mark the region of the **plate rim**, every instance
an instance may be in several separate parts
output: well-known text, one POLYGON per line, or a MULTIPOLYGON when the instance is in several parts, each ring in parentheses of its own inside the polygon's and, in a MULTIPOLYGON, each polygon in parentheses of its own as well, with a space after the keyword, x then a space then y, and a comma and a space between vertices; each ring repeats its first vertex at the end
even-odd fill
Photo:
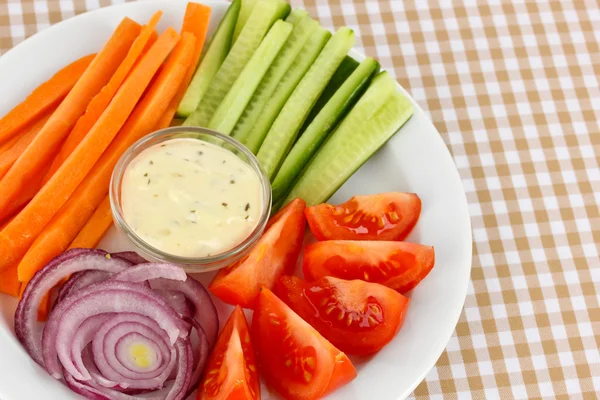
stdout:
MULTIPOLYGON (((444 157, 448 157, 455 169, 451 172, 458 181, 462 189, 461 194, 461 202, 466 209, 467 218, 465 232, 468 238, 465 242, 465 250, 468 255, 468 278, 463 283, 462 287, 457 292, 462 300, 461 307, 454 310, 452 329, 444 332, 431 354, 436 356, 426 363, 427 367, 412 384, 398 394, 397 400, 402 400, 409 396, 435 366, 448 344, 455 331, 464 307, 471 278, 473 258, 473 237, 471 219, 468 202, 463 182, 458 169, 448 146, 424 109, 414 99, 410 94, 397 80, 393 70, 388 72, 394 77, 397 87, 412 103, 416 113, 419 112, 423 114, 430 129, 437 133, 437 138, 445 148, 444 157)), ((23 47, 34 46, 36 42, 49 33, 62 28, 75 20, 87 17, 91 14, 98 14, 110 12, 119 8, 142 7, 152 7, 152 4, 171 3, 177 3, 183 6, 188 3, 188 0, 146 0, 141 2, 116 4, 87 11, 80 14, 71 16, 36 33, 15 45, 0 56, 0 67, 6 63, 10 64, 14 53, 20 51, 23 47)), ((365 58, 365 54, 353 47, 348 54, 359 61, 365 58)), ((231 4, 225 0, 195 0, 201 3, 231 4)))

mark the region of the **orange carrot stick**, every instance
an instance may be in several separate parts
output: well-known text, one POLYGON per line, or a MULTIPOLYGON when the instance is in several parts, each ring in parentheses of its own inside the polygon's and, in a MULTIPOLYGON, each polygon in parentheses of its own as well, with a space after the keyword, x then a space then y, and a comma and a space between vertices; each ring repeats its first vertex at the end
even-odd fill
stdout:
POLYGON ((46 166, 39 175, 35 176, 30 180, 28 184, 17 196, 8 206, 0 210, 0 221, 4 220, 8 217, 13 216, 19 213, 38 192, 42 186, 42 179, 44 175, 48 170, 48 166, 46 166))
POLYGON ((67 94, 71 90, 93 60, 96 54, 91 54, 77 60, 58 71, 54 76, 39 86, 21 103, 14 108, 0 120, 0 143, 2 143, 52 107, 57 105, 67 94))
POLYGON ((100 205, 98 207, 73 241, 69 247, 70 248, 92 248, 96 247, 113 222, 109 196, 107 195, 100 205))
POLYGON ((17 278, 17 271, 18 263, 16 263, 1 271, 0 272, 0 291, 14 297, 18 297, 20 292, 21 286, 21 282, 17 278))
POLYGON ((0 145, 0 155, 4 153, 4 152, 8 150, 20 139, 20 135, 18 134, 17 134, 6 141, 0 145))
POLYGON ((30 276, 49 262, 52 258, 61 253, 68 247, 94 211, 107 195, 112 171, 121 155, 136 141, 153 130, 160 115, 164 113, 169 103, 175 94, 192 60, 195 38, 189 34, 184 34, 158 76, 134 110, 127 122, 96 164, 94 168, 71 196, 67 202, 44 229, 24 256, 19 268, 24 272, 22 279, 30 276))
MULTIPOLYGON (((44 228, 65 203, 95 164, 124 124, 156 72, 178 41, 179 35, 170 27, 160 36, 152 47, 127 78, 99 120, 63 164, 30 202, 0 234, 0 270, 21 258, 44 228)), ((19 280, 28 281, 35 271, 28 268, 22 261, 19 268, 19 280)))
MULTIPOLYGON (((124 58, 140 30, 140 25, 126 17, 102 50, 94 59, 90 65, 38 134, 9 170, 0 183, 0 210, 4 209, 18 194, 36 174, 39 174, 42 167, 49 164, 50 160, 71 128, 83 113, 91 100, 109 80, 124 58)), ((1 254, 0 258, 4 258, 5 254, 1 254)), ((8 265, 2 262, 3 267, 8 265)))
POLYGON ((2 178, 19 157, 25 150, 41 130, 51 116, 51 113, 48 114, 35 123, 25 134, 16 138, 18 139, 12 147, 1 154, 0 155, 0 180, 2 178))
POLYGON ((101 90, 90 102, 84 115, 79 119, 64 143, 58 154, 55 158, 44 180, 44 183, 48 181, 64 161, 72 152, 83 139, 100 117, 129 73, 142 54, 154 31, 163 11, 159 11, 153 15, 148 24, 143 27, 141 32, 132 45, 127 55, 107 84, 101 90))
POLYGON ((157 124, 156 130, 169 127, 175 115, 177 108, 185 94, 188 86, 192 79, 200 58, 205 41, 211 14, 211 8, 205 5, 189 2, 187 6, 183 21, 181 33, 190 33, 194 35, 196 39, 195 52, 194 50, 193 62, 190 66, 182 83, 179 88, 177 93, 170 103, 167 109, 157 124))
MULTIPOLYGON (((20 292, 21 287, 21 283, 17 277, 17 271, 18 263, 15 263, 4 270, 0 272, 0 292, 6 293, 14 297, 18 297, 20 292)), ((14 217, 8 219, 0 224, 0 231, 11 221, 14 217)))

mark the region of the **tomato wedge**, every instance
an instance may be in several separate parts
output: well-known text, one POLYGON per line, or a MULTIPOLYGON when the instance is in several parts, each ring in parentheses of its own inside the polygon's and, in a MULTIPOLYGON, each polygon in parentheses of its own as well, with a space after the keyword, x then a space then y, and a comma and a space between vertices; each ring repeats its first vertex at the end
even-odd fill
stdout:
POLYGON ((263 235, 246 256, 230 266, 219 271, 209 286, 209 290, 224 302, 248 308, 252 308, 262 286, 272 288, 280 277, 284 274, 290 274, 294 268, 302 246, 306 223, 304 212, 306 206, 303 200, 297 199, 291 202, 274 216, 269 222, 263 235))
POLYGON ((350 281, 326 276, 312 283, 293 276, 283 276, 276 287, 276 293, 301 317, 338 348, 348 354, 367 355, 377 352, 391 341, 401 327, 405 317, 409 299, 391 289, 379 284, 355 280, 350 281))
POLYGON ((260 398, 260 387, 253 349, 249 332, 249 328, 242 310, 239 306, 235 308, 219 336, 216 345, 207 362, 205 369, 205 375, 197 393, 197 400, 254 400, 260 398))
POLYGON ((351 241, 329 241, 313 243, 305 248, 303 268, 306 279, 315 280, 325 276, 332 276, 348 280, 356 279, 383 284, 401 293, 405 293, 415 287, 430 272, 434 265, 435 257, 433 247, 418 244, 403 242, 351 241))
POLYGON ((355 196, 346 202, 337 206, 326 204, 317 205, 306 209, 306 215, 311 231, 318 240, 373 240, 394 241, 406 238, 418 221, 421 210, 421 200, 417 195, 412 193, 391 192, 365 196, 355 196))
POLYGON ((267 288, 263 288, 258 297, 257 306, 254 312, 251 331, 261 373, 269 385, 279 392, 286 400, 310 400, 319 398, 354 379, 357 374, 355 369, 348 357, 330 343, 267 288))

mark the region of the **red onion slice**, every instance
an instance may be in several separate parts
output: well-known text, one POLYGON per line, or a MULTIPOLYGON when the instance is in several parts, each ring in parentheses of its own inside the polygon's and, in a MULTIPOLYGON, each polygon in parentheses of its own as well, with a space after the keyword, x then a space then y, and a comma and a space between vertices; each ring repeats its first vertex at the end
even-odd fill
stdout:
POLYGON ((211 299, 209 294, 202 284, 190 276, 185 282, 177 282, 162 278, 152 280, 150 283, 152 288, 162 290, 178 291, 184 294, 187 299, 191 301, 195 308, 194 319, 199 322, 207 337, 210 350, 214 347, 218 335, 219 321, 217 311, 215 306, 211 299))
POLYGON ((53 260, 32 278, 15 313, 15 332, 31 356, 55 378, 63 378, 72 390, 90 399, 131 400, 182 400, 196 387, 208 357, 210 337, 217 339, 218 321, 215 307, 203 286, 177 266, 164 263, 149 263, 133 252, 111 255, 101 250, 73 249, 53 260), (44 295, 67 275, 72 277, 62 286, 41 337, 35 329, 37 309, 44 295))
POLYGON ((194 307, 191 303, 181 292, 175 291, 165 290, 161 290, 155 289, 155 292, 159 293, 172 308, 178 313, 184 317, 192 317, 194 313, 194 307))
MULTIPOLYGON (((71 349, 71 356, 77 369, 84 374, 87 369, 84 363, 82 354, 84 350, 93 339, 97 331, 104 325, 114 317, 115 313, 109 313, 105 314, 100 314, 93 317, 89 318, 83 322, 75 334, 73 338, 71 349)), ((117 385, 117 383, 111 383, 110 387, 117 385)))
POLYGON ((188 390, 188 395, 194 390, 199 382, 208 358, 209 354, 208 340, 206 334, 201 326, 197 321, 193 319, 189 319, 190 322, 195 329, 197 333, 199 341, 199 344, 196 349, 196 354, 194 354, 194 363, 197 367, 193 370, 190 382, 190 387, 188 390))
POLYGON ((166 263, 147 263, 143 264, 139 264, 131 267, 115 275, 114 278, 116 280, 130 282, 142 282, 160 278, 177 281, 184 281, 187 279, 187 275, 183 269, 175 265, 166 263))
POLYGON ((87 270, 73 274, 65 284, 60 288, 56 303, 60 302, 63 299, 68 296, 71 292, 75 292, 83 288, 106 280, 114 274, 106 271, 96 270, 87 270))
POLYGON ((111 312, 121 313, 126 312, 141 314, 154 319, 167 333, 171 344, 180 336, 185 338, 188 334, 189 324, 181 320, 179 316, 166 302, 160 295, 140 284, 108 280, 88 287, 70 296, 57 305, 51 313, 43 334, 43 358, 46 368, 51 375, 59 380, 61 368, 55 355, 59 355, 62 365, 78 380, 90 379, 78 372, 71 360, 69 348, 74 334, 84 320, 95 315, 111 312))
POLYGON ((15 314, 15 332, 17 337, 34 360, 44 366, 41 343, 41 334, 35 329, 37 322, 37 310, 44 296, 49 291, 65 277, 77 272, 87 270, 100 270, 115 273, 119 272, 131 265, 128 261, 113 258, 109 259, 106 258, 107 253, 101 250, 79 249, 71 249, 54 259, 42 269, 37 272, 25 288, 22 298, 17 307, 15 314))
POLYGON ((105 388, 77 381, 66 371, 64 371, 65 380, 70 388, 74 391, 90 399, 99 400, 184 400, 191 381, 193 364, 192 363, 192 350, 188 340, 178 339, 175 346, 178 363, 176 379, 172 381, 162 389, 157 391, 136 395, 127 394, 113 389, 105 388))
POLYGON ((148 263, 148 261, 135 252, 131 251, 126 251, 124 252, 111 253, 112 258, 113 257, 120 258, 130 262, 131 264, 135 265, 144 263, 148 263))

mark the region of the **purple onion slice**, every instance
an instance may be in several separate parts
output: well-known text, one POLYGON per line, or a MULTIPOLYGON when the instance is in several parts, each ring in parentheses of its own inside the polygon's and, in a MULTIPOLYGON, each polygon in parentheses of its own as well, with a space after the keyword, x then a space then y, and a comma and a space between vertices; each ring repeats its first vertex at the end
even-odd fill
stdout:
POLYGON ((15 314, 15 332, 17 337, 34 360, 43 366, 43 360, 40 333, 35 329, 37 322, 37 310, 44 296, 49 291, 65 277, 77 272, 87 270, 100 270, 113 273, 120 272, 131 265, 128 261, 112 258, 106 258, 107 253, 101 250, 81 249, 72 249, 55 258, 35 274, 26 287, 21 300, 18 305, 15 314))

